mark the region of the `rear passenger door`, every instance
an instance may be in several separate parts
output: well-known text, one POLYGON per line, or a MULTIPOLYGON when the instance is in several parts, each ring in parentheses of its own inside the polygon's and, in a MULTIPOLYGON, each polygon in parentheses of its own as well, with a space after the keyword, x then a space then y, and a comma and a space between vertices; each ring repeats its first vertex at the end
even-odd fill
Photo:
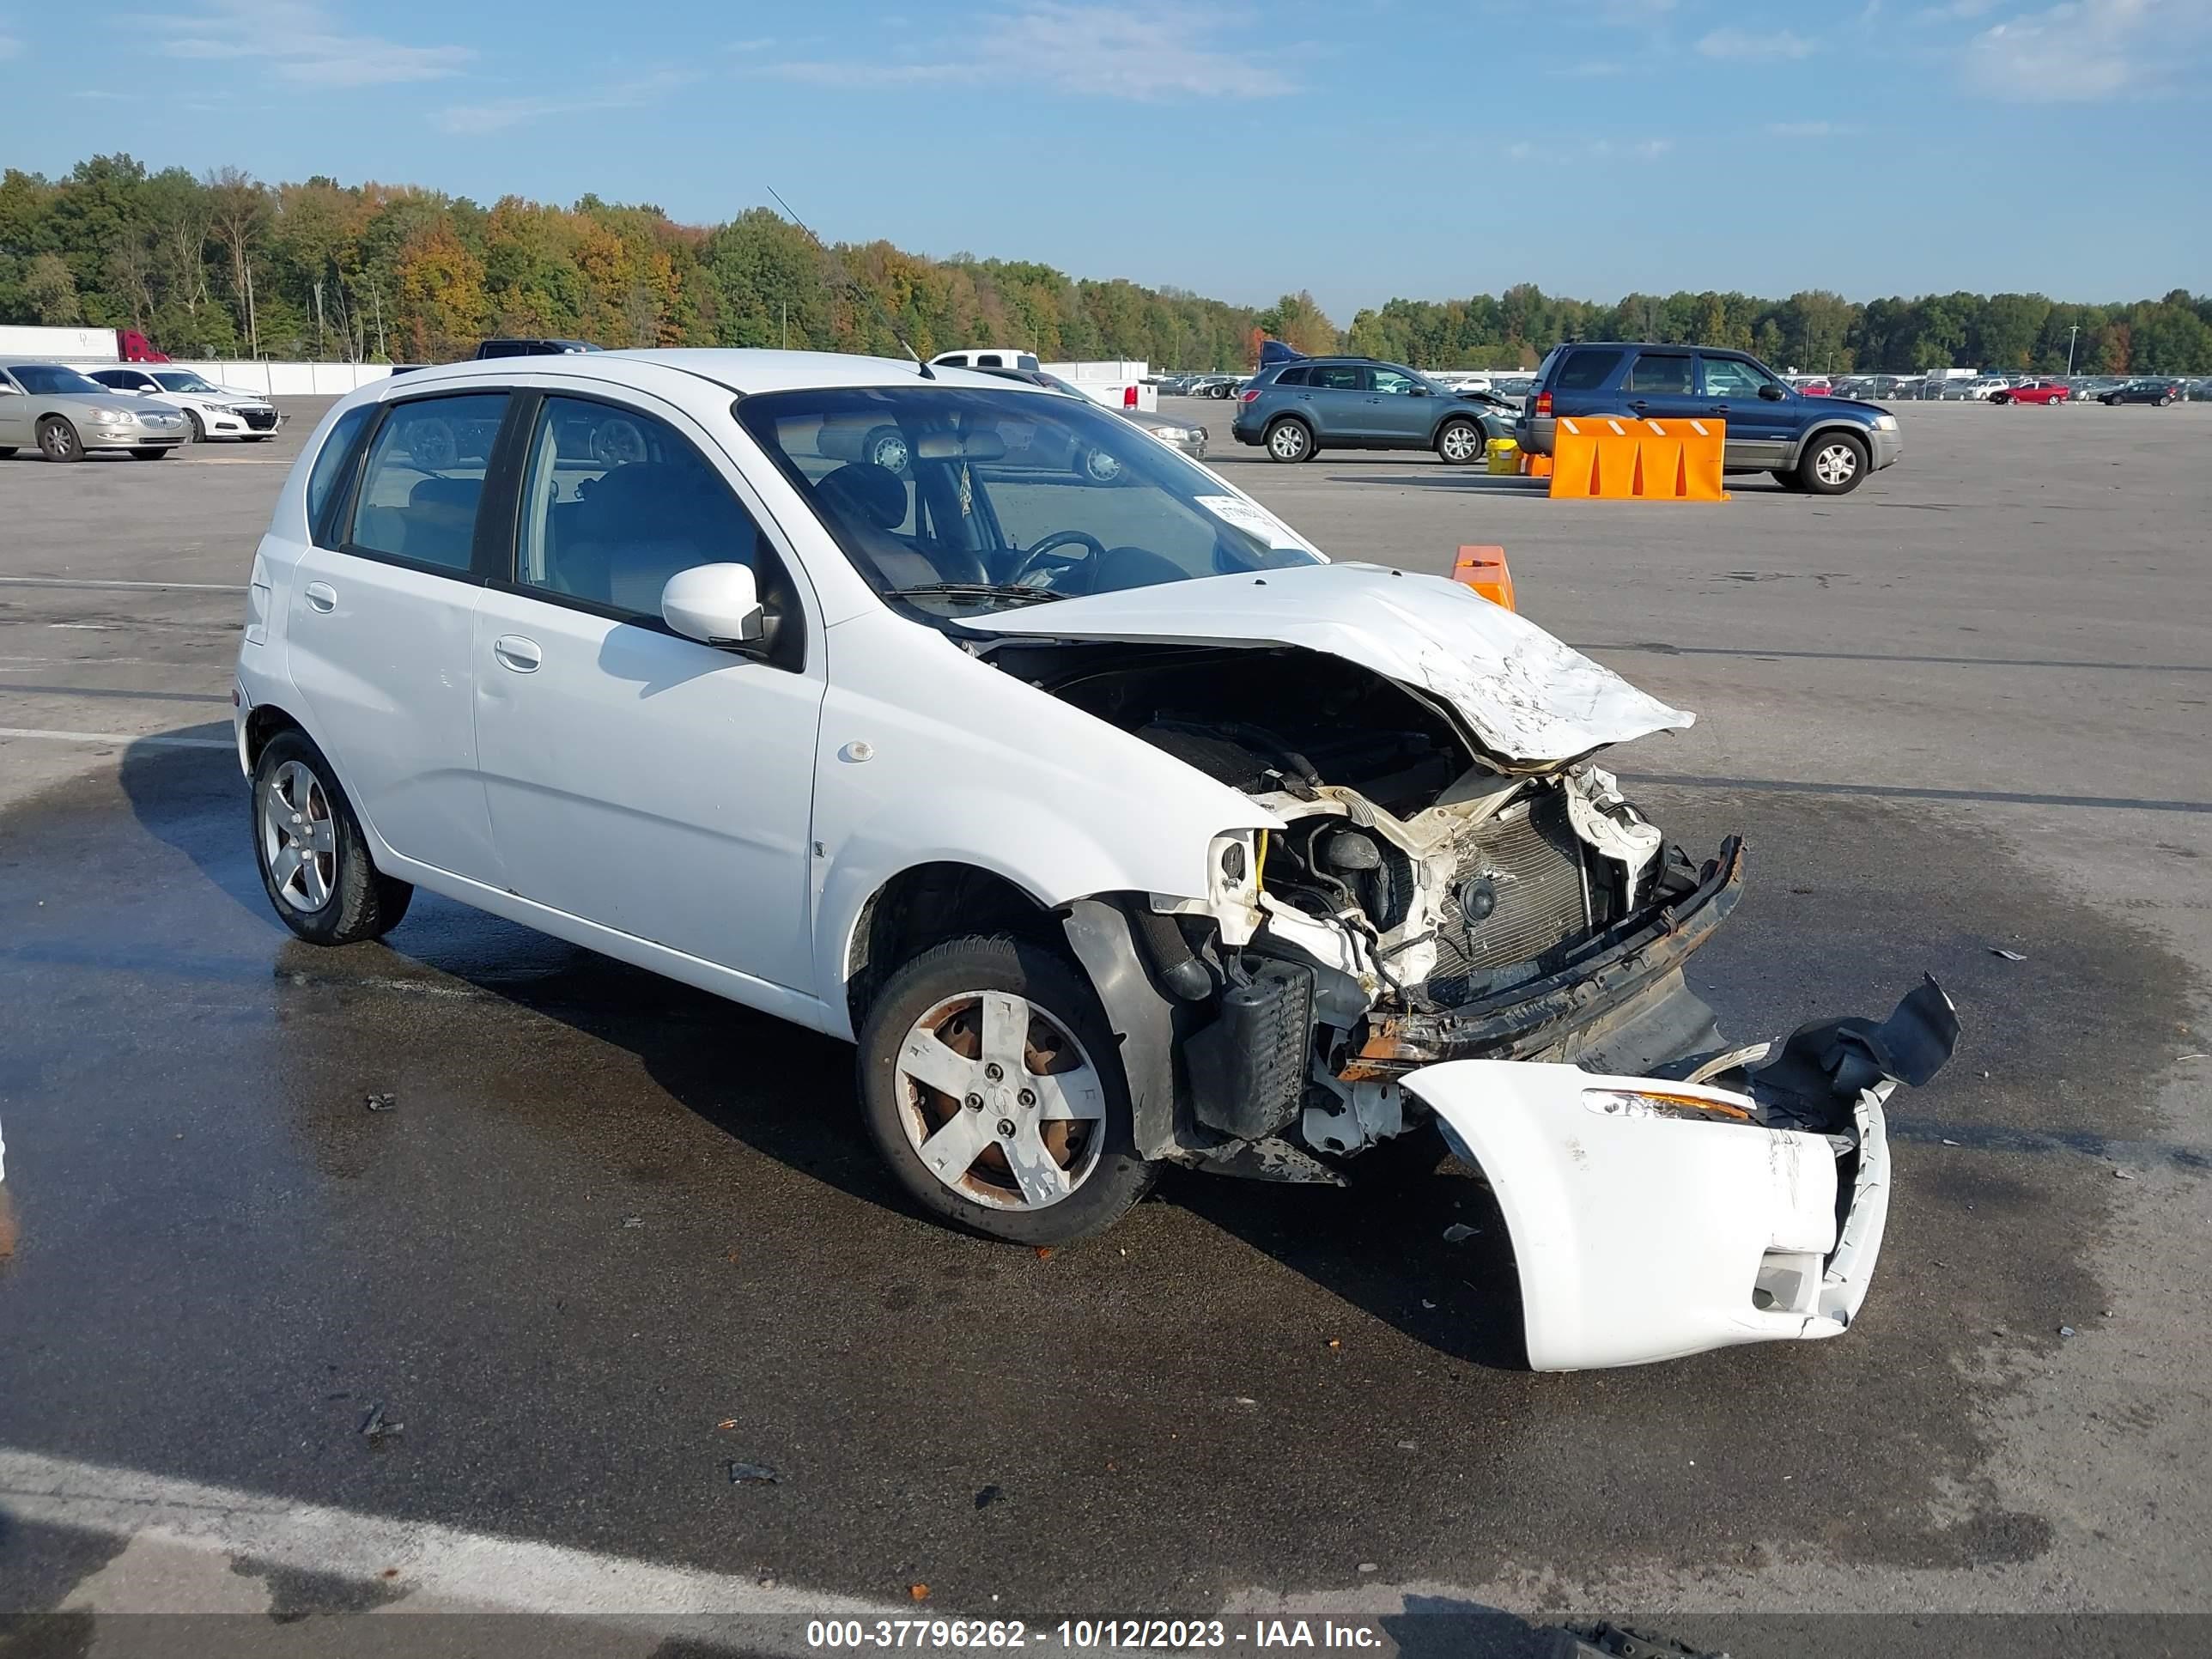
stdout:
POLYGON ((367 440, 367 453, 311 537, 290 582, 285 643, 288 670, 305 708, 310 732, 331 762, 356 810, 387 848, 408 860, 476 882, 501 886, 477 760, 470 696, 475 613, 486 565, 477 556, 480 501, 509 398, 503 392, 475 392, 391 403, 367 440))
POLYGON ((550 392, 529 398, 518 425, 520 496, 512 540, 513 566, 489 586, 477 613, 473 672, 477 737, 494 834, 511 891, 548 908, 810 997, 814 992, 809 842, 817 732, 824 690, 823 653, 788 562, 718 446, 679 411, 631 392, 617 401, 550 392), (716 562, 749 564, 779 631, 766 660, 740 656, 675 634, 661 619, 661 588, 677 571, 716 562))
POLYGON ((1318 441, 1365 441, 1374 430, 1375 416, 1368 403, 1373 390, 1365 367, 1358 364, 1323 363, 1308 367, 1306 407, 1311 411, 1318 441))
POLYGON ((1668 420, 1690 418, 1705 414, 1705 401, 1697 390, 1697 357, 1690 349, 1640 349, 1621 386, 1626 411, 1643 419, 1668 420))

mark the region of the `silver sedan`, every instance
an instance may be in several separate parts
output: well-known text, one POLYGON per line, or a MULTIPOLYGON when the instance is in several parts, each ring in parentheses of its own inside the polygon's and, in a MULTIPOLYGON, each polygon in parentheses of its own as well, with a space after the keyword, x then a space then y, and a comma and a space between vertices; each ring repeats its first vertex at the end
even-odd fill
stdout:
POLYGON ((113 392, 72 368, 48 362, 0 361, 0 458, 12 457, 20 449, 34 445, 49 461, 74 461, 94 451, 123 451, 137 459, 161 459, 186 440, 190 428, 184 414, 149 404, 146 399, 113 392))

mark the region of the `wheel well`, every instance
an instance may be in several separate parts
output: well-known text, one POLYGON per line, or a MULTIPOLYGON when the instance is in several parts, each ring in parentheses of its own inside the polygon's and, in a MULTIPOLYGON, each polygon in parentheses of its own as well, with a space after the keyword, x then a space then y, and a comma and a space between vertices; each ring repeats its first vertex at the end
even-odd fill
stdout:
POLYGON ((1828 435, 1840 433, 1854 437, 1870 455, 1873 447, 1868 429, 1854 422, 1844 421, 1830 421, 1809 428, 1800 441, 1799 453, 1801 458, 1820 440, 1828 435))
POLYGON ((949 860, 914 866, 891 878, 868 900, 855 926, 846 966, 848 1006, 854 1030, 859 1030, 878 989, 892 973, 919 953, 948 939, 970 934, 1003 933, 1065 951, 1065 933, 1050 910, 1018 885, 994 872, 949 860))
POLYGON ((299 722, 281 708, 271 704, 255 707, 248 716, 245 727, 246 763, 249 769, 257 765, 260 754, 273 738, 283 730, 303 730, 299 722))
POLYGON ((1306 429, 1310 435, 1315 431, 1312 422, 1304 416, 1296 413, 1285 411, 1278 413, 1268 418, 1264 429, 1270 430, 1276 426, 1286 422, 1298 425, 1306 429))

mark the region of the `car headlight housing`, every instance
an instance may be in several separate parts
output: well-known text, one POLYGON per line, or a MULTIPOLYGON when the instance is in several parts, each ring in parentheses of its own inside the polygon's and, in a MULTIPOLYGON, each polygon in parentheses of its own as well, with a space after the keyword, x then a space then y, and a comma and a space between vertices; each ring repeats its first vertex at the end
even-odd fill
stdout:
POLYGON ((96 423, 109 426, 127 426, 137 424, 138 416, 131 411, 125 410, 109 410, 101 411, 96 417, 96 423))
POLYGON ((1876 416, 1872 423, 1875 429, 1888 431, 1897 430, 1899 424, 1895 416, 1885 413, 1876 416))

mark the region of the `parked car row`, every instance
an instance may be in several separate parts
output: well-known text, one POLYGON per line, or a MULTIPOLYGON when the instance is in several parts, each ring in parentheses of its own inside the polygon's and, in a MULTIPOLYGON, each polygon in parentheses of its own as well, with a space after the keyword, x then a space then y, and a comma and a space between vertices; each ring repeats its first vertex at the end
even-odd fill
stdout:
POLYGON ((0 459, 13 457, 20 449, 34 446, 46 459, 60 462, 79 461, 89 452, 120 452, 141 460, 160 460, 188 439, 191 431, 185 414, 133 394, 118 392, 58 363, 0 361, 0 459))

